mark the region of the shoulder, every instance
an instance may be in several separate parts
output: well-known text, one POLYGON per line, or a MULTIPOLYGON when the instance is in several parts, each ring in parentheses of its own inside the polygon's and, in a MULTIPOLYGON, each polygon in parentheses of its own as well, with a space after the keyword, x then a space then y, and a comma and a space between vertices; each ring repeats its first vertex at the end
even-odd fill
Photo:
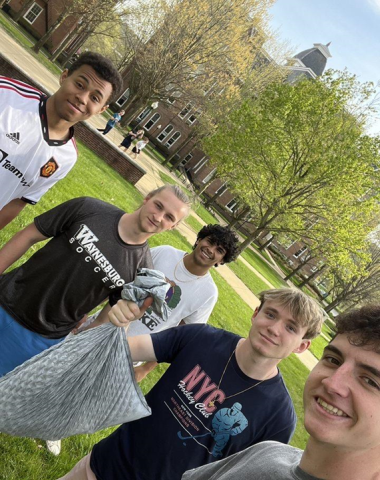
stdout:
POLYGON ((0 93, 8 94, 11 92, 15 93, 12 97, 20 100, 25 99, 30 99, 39 101, 44 94, 37 89, 25 83, 18 80, 2 76, 0 76, 0 93))
POLYGON ((175 248, 169 245, 162 245, 155 247, 151 248, 152 257, 153 256, 158 256, 167 255, 181 257, 181 258, 187 253, 183 251, 175 248))

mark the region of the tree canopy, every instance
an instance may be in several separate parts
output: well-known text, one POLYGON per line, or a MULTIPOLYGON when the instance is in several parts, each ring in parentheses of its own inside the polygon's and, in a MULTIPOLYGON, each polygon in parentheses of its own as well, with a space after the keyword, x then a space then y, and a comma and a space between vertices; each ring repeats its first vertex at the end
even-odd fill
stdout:
POLYGON ((373 84, 361 84, 356 77, 345 72, 328 71, 323 77, 312 80, 302 80, 295 84, 273 83, 258 95, 254 95, 219 121, 216 133, 203 141, 203 148, 217 168, 219 176, 228 182, 229 188, 243 204, 249 207, 251 220, 256 232, 241 245, 243 249, 263 231, 286 232, 299 236, 306 234, 310 228, 310 219, 324 228, 340 216, 345 215, 347 233, 354 218, 358 219, 361 211, 366 212, 364 223, 368 221, 367 215, 377 208, 380 159, 379 152, 380 138, 365 134, 365 125, 371 110, 370 101, 374 94, 373 84))

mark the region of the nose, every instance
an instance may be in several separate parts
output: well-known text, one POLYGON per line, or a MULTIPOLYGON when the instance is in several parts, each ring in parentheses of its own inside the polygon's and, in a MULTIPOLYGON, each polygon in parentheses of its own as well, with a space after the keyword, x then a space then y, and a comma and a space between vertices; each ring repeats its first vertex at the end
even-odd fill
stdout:
POLYGON ((271 334, 275 336, 279 336, 280 334, 281 326, 281 322, 277 321, 274 321, 268 326, 268 330, 271 334))
POLYGON ((90 93, 84 90, 80 90, 82 91, 77 92, 76 97, 79 102, 84 105, 86 105, 88 100, 89 94, 90 93))
POLYGON ((321 382, 328 393, 335 394, 340 396, 345 397, 349 394, 350 388, 350 381, 353 377, 353 373, 349 367, 344 365, 342 365, 335 370, 330 370, 328 374, 323 378, 321 382))

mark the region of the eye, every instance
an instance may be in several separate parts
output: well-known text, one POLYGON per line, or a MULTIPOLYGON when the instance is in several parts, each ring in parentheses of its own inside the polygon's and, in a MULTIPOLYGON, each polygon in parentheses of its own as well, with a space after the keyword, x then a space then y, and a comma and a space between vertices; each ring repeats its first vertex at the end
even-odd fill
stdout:
POLYGON ((364 382, 368 384, 371 388, 374 388, 380 391, 380 385, 372 379, 368 377, 363 377, 364 382))
POLYGON ((92 95, 92 100, 97 103, 101 102, 100 101, 99 96, 98 98, 95 94, 93 97, 92 95))
POLYGON ((173 217, 170 215, 166 215, 166 219, 169 220, 169 221, 174 223, 175 221, 174 217, 173 217))
POLYGON ((268 311, 270 312, 266 312, 266 316, 271 319, 275 319, 275 316, 272 312, 268 311))
POLYGON ((297 333, 297 329, 294 325, 290 324, 289 323, 287 327, 289 331, 293 333, 297 333))
POLYGON ((224 249, 220 248, 218 248, 218 253, 222 255, 226 254, 225 253, 224 249))
POLYGON ((76 84, 79 89, 82 89, 83 88, 83 84, 81 82, 77 81, 76 84))
POLYGON ((155 205, 157 208, 157 209, 161 210, 162 209, 162 205, 160 203, 156 202, 155 205))
POLYGON ((322 358, 323 361, 330 364, 339 366, 341 362, 336 358, 330 355, 324 355, 322 358))

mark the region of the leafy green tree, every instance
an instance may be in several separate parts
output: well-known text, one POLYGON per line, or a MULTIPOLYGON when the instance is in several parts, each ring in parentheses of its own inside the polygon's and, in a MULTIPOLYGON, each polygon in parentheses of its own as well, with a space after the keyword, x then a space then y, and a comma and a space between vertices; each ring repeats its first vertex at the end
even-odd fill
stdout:
POLYGON ((345 72, 329 72, 315 80, 303 80, 294 85, 273 83, 261 93, 246 101, 219 121, 215 134, 203 140, 203 149, 217 168, 219 176, 228 183, 230 189, 242 203, 250 208, 250 217, 256 229, 242 244, 241 249, 245 248, 264 231, 270 231, 274 234, 284 232, 300 237, 307 232, 311 218, 323 222, 332 221, 343 204, 348 209, 345 216, 349 219, 355 215, 359 199, 361 208, 375 209, 379 189, 379 156, 380 138, 365 135, 365 126, 373 109, 370 102, 374 94, 373 84, 361 84, 356 77, 345 72))
POLYGON ((206 97, 211 93, 219 94, 222 90, 228 91, 235 88, 238 81, 245 78, 263 44, 265 36, 262 32, 266 25, 267 10, 275 0, 240 0, 236 1, 214 0, 157 0, 153 2, 146 0, 136 0, 135 16, 130 20, 134 27, 125 32, 130 39, 129 46, 134 52, 133 58, 126 71, 130 96, 125 107, 127 112, 122 121, 123 125, 129 122, 140 110, 154 101, 163 101, 172 96, 180 98, 184 106, 189 102, 201 109, 206 97), (139 43, 135 42, 138 33, 139 43))

